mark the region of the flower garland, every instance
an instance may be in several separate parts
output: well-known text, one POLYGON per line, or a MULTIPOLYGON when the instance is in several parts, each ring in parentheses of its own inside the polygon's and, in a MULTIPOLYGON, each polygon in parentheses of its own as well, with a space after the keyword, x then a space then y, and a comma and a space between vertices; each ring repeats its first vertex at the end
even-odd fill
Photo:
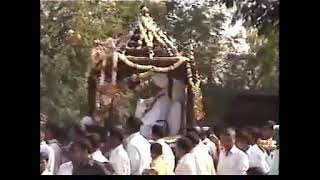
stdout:
POLYGON ((128 59, 125 55, 121 54, 118 54, 119 60, 120 60, 130 67, 137 69, 144 70, 153 70, 154 72, 163 73, 167 73, 173 70, 174 70, 187 61, 188 61, 188 58, 184 57, 177 57, 180 59, 177 62, 172 65, 168 67, 158 67, 151 65, 142 65, 134 63, 128 59))

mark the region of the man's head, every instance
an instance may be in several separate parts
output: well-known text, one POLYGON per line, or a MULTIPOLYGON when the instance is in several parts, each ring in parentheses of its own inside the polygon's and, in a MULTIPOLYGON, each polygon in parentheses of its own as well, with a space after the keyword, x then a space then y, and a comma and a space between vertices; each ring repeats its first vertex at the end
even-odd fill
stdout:
POLYGON ((45 139, 48 140, 56 139, 59 140, 63 139, 64 134, 65 136, 64 130, 62 126, 62 124, 60 124, 57 122, 51 121, 47 121, 45 125, 44 124, 45 134, 45 139))
POLYGON ((84 124, 76 123, 78 124, 74 124, 73 128, 75 137, 75 139, 85 138, 87 133, 86 128, 84 124))
POLYGON ((264 139, 264 140, 272 138, 274 135, 274 125, 277 124, 273 121, 269 120, 270 121, 265 122, 262 124, 260 129, 262 134, 262 139, 264 139))
POLYGON ((186 137, 190 139, 194 148, 196 146, 199 144, 200 140, 200 139, 197 133, 196 133, 192 131, 191 131, 187 133, 186 137))
POLYGON ((152 159, 154 159, 158 157, 163 154, 162 149, 162 145, 158 143, 152 143, 150 147, 151 155, 152 159))
POLYGON ((193 149, 193 145, 190 139, 186 137, 182 137, 178 139, 176 143, 175 154, 176 152, 176 157, 179 159, 184 156, 184 155, 188 153, 193 149))
POLYGON ((48 160, 48 154, 44 152, 40 152, 40 173, 41 173, 46 169, 48 160))
POLYGON ((154 125, 152 128, 152 133, 153 139, 157 140, 164 137, 165 135, 165 128, 162 126, 158 125, 154 125))
POLYGON ((251 139, 250 144, 253 145, 257 143, 258 139, 260 139, 262 136, 260 131, 259 128, 251 126, 252 127, 248 127, 245 129, 249 132, 251 139))
POLYGON ((140 120, 140 119, 133 117, 131 117, 127 120, 126 125, 128 130, 130 134, 139 131, 140 127, 142 123, 140 120))
POLYGON ((100 141, 100 137, 97 133, 93 133, 86 136, 86 137, 89 141, 92 147, 92 152, 89 153, 92 153, 99 149, 100 147, 101 139, 100 141))
POLYGON ((199 135, 199 136, 201 139, 202 140, 206 139, 207 138, 207 134, 206 131, 202 130, 199 135))
POLYGON ((85 163, 88 161, 90 152, 92 152, 92 148, 90 143, 88 139, 84 138, 81 138, 72 144, 70 148, 71 158, 72 162, 78 165, 85 163))
POLYGON ((245 152, 247 151, 251 143, 251 138, 249 133, 245 129, 241 129, 237 131, 236 136, 236 146, 240 149, 245 152))
POLYGON ((110 148, 113 149, 120 145, 121 143, 122 145, 125 136, 124 135, 124 130, 122 128, 116 127, 112 127, 110 130, 110 135, 109 133, 108 141, 110 145, 110 148))
POLYGON ((227 150, 229 150, 234 146, 235 142, 235 137, 236 133, 234 129, 232 128, 227 128, 223 129, 220 133, 220 141, 222 146, 227 150))
POLYGON ((252 167, 247 170, 247 175, 265 175, 265 174, 261 168, 259 167, 252 167))

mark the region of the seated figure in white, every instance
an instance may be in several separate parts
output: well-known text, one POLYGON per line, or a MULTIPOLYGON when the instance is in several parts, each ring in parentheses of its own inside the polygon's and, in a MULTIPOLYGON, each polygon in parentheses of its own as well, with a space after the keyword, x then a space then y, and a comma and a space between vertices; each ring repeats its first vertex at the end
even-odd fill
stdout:
POLYGON ((169 130, 169 135, 177 135, 180 129, 182 110, 182 104, 184 97, 184 91, 185 85, 181 82, 177 80, 173 79, 173 83, 171 91, 172 95, 170 99, 168 92, 168 84, 169 80, 166 74, 157 74, 152 77, 153 82, 162 89, 155 95, 157 96, 146 99, 140 99, 137 103, 136 111, 135 113, 135 117, 140 118, 143 123, 140 129, 141 134, 147 138, 151 139, 152 135, 152 126, 156 124, 163 125, 167 125, 169 130))

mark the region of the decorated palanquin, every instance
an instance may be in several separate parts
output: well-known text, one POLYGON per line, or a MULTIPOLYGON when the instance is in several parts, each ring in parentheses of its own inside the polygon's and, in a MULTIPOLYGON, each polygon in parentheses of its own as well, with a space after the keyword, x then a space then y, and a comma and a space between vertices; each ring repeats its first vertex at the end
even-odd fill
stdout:
POLYGON ((151 129, 154 124, 159 124, 167 127, 169 136, 174 136, 185 133, 187 128, 195 125, 197 121, 203 120, 205 115, 203 111, 202 94, 200 87, 200 80, 195 65, 191 43, 188 51, 179 52, 177 46, 169 36, 157 26, 153 19, 149 14, 148 9, 144 7, 141 10, 140 16, 133 29, 128 35, 118 39, 109 38, 104 41, 96 40, 96 46, 92 51, 91 60, 92 65, 90 71, 88 81, 88 99, 91 115, 98 110, 109 114, 105 121, 105 125, 112 124, 113 117, 111 112, 116 108, 112 105, 114 97, 125 88, 130 89, 134 91, 149 84, 151 82, 160 88, 159 92, 153 97, 138 100, 134 116, 142 121, 142 125, 140 131, 147 137, 151 137, 151 129))

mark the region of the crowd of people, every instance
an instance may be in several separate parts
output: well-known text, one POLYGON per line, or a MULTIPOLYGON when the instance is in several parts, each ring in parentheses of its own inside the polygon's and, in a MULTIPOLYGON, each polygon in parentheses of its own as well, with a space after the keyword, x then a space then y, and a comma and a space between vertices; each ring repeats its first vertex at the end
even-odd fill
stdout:
POLYGON ((66 141, 62 138, 63 133, 59 127, 53 122, 40 123, 40 174, 43 175, 274 175, 278 174, 278 149, 274 140, 275 126, 274 122, 269 121, 259 126, 238 128, 236 129, 229 127, 224 128, 214 133, 212 129, 206 130, 199 127, 188 129, 186 134, 178 139, 173 143, 169 143, 165 140, 166 130, 163 126, 155 125, 152 128, 152 139, 146 139, 139 131, 141 123, 137 120, 131 119, 126 128, 116 127, 109 128, 104 136, 100 132, 90 131, 84 126, 79 126, 73 129, 74 133, 72 140, 66 141))

